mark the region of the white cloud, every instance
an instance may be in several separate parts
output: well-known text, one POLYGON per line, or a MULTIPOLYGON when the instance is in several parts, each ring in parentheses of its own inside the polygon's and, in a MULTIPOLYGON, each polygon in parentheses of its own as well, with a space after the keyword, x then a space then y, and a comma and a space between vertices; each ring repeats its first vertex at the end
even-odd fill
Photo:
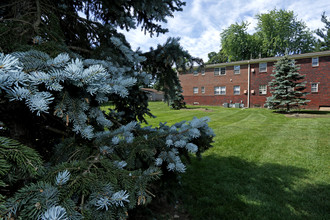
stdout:
POLYGON ((330 4, 324 0, 285 0, 230 0, 192 0, 187 2, 187 6, 183 8, 183 12, 174 12, 174 18, 168 18, 168 23, 163 26, 169 29, 169 33, 151 38, 138 29, 125 34, 133 49, 140 47, 142 51, 148 51, 150 47, 155 47, 159 44, 163 44, 168 37, 180 37, 183 48, 189 51, 191 55, 202 58, 207 62, 207 53, 214 51, 219 51, 220 47, 220 32, 232 24, 236 22, 248 21, 250 24, 248 28, 248 33, 253 33, 257 24, 255 17, 256 14, 265 13, 275 8, 279 9, 292 10, 297 15, 299 20, 303 20, 312 31, 325 25, 320 20, 324 10, 328 16, 330 12, 330 4))

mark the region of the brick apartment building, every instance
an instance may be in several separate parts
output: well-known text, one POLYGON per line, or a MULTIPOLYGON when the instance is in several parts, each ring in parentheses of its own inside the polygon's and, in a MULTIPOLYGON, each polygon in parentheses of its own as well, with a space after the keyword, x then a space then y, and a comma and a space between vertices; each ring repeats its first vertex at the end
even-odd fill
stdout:
MULTIPOLYGON (((206 65, 204 69, 196 70, 184 74, 180 73, 179 77, 183 91, 184 100, 188 104, 222 106, 227 105, 239 107, 264 107, 266 97, 271 96, 268 84, 272 79, 273 69, 274 64, 281 57, 271 57, 224 63, 206 65)), ((300 68, 299 73, 305 75, 306 86, 306 90, 309 94, 305 97, 311 101, 303 108, 310 109, 330 108, 330 90, 329 86, 330 80, 330 51, 324 51, 288 56, 296 61, 300 68)))

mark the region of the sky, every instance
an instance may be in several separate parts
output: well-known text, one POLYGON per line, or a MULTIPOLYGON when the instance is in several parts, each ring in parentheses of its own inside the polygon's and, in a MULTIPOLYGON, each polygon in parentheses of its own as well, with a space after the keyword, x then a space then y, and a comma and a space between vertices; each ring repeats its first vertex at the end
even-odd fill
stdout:
POLYGON ((150 38, 150 35, 145 35, 141 28, 127 32, 122 31, 131 45, 133 50, 139 48, 144 52, 148 52, 150 47, 156 48, 157 44, 165 44, 167 37, 181 37, 180 44, 186 50, 193 56, 203 58, 205 63, 208 59, 208 53, 213 51, 218 52, 220 49, 220 33, 225 29, 236 22, 249 21, 248 31, 250 34, 254 32, 257 22, 255 15, 262 13, 266 13, 275 8, 293 11, 299 20, 303 20, 311 31, 325 26, 321 21, 321 16, 324 11, 329 19, 330 15, 330 4, 329 0, 242 0, 186 0, 186 4, 181 12, 175 12, 173 18, 168 17, 167 22, 162 26, 169 29, 168 33, 150 38))

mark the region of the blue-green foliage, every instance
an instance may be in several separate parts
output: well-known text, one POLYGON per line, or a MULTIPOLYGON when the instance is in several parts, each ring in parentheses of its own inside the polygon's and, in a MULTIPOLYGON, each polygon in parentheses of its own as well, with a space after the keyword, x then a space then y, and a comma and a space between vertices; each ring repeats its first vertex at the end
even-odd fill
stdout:
POLYGON ((294 60, 288 59, 290 58, 286 55, 276 62, 272 75, 274 78, 269 84, 271 90, 272 96, 267 97, 266 105, 268 108, 275 109, 283 110, 288 112, 294 108, 298 108, 301 106, 306 105, 309 100, 306 100, 305 96, 308 94, 305 90, 306 88, 306 82, 301 81, 306 77, 299 73, 299 66, 296 65, 294 60))
MULTIPOLYGON (((150 202, 153 194, 148 191, 148 187, 158 180, 164 172, 175 173, 185 172, 186 166, 182 161, 182 154, 199 153, 210 147, 214 134, 207 124, 208 118, 199 119, 195 118, 189 122, 181 122, 171 126, 160 124, 157 128, 143 127, 136 121, 123 124, 118 120, 123 113, 113 110, 108 114, 103 113, 99 106, 110 101, 112 96, 116 96, 125 101, 129 96, 132 87, 149 81, 148 74, 136 70, 128 66, 120 66, 110 60, 72 59, 66 54, 61 54, 53 58, 44 53, 36 51, 30 51, 4 55, 0 53, 0 94, 10 102, 18 102, 28 107, 33 113, 41 118, 54 117, 68 129, 60 134, 66 134, 57 145, 44 147, 53 152, 52 157, 45 166, 44 171, 36 178, 26 182, 24 187, 15 193, 12 198, 7 198, 7 217, 21 217, 25 219, 91 219, 114 219, 125 218, 128 210, 140 205, 150 202)), ((117 38, 110 39, 126 57, 129 61, 137 66, 145 59, 133 52, 117 38)))
POLYGON ((70 174, 71 175, 69 171, 66 170, 62 172, 59 172, 56 178, 56 185, 60 185, 59 186, 66 184, 70 178, 70 174))
POLYGON ((43 220, 68 220, 65 209, 63 207, 59 206, 53 206, 47 210, 41 217, 40 219, 43 220))

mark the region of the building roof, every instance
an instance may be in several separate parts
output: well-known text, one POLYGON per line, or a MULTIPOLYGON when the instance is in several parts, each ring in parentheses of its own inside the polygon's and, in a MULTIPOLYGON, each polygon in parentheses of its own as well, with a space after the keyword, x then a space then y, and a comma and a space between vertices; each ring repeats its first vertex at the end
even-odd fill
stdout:
MULTIPOLYGON (((223 63, 213 64, 209 64, 205 65, 205 68, 211 68, 225 66, 229 66, 255 63, 269 62, 273 62, 278 60, 283 56, 279 56, 275 57, 270 57, 264 58, 254 59, 239 61, 223 63)), ((293 55, 289 55, 289 58, 292 59, 299 59, 315 57, 326 56, 330 56, 330 50, 326 50, 328 51, 313 52, 311 53, 297 54, 293 55)))

